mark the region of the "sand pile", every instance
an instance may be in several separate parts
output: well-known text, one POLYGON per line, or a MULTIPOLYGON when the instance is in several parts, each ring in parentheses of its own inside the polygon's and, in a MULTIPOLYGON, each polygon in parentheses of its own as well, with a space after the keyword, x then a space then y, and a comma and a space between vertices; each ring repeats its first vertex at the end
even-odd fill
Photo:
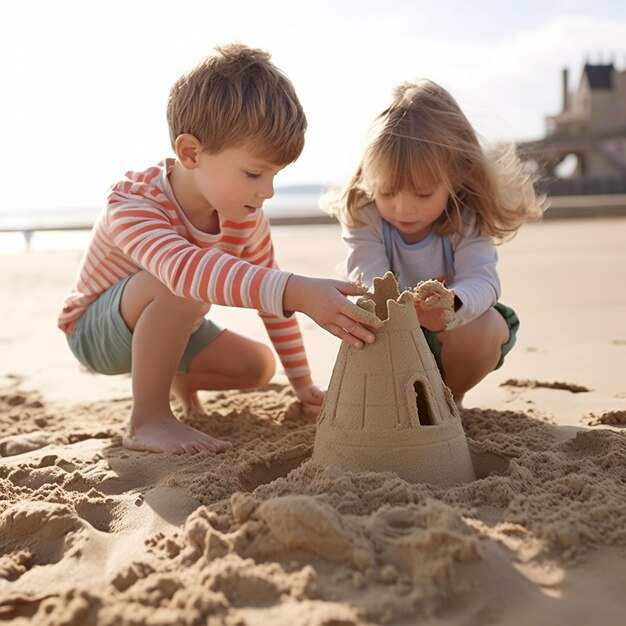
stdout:
POLYGON ((119 443, 130 399, 86 405, 50 406, 37 394, 21 392, 17 383, 0 391, 0 578, 0 620, 14 625, 149 625, 244 624, 345 625, 378 623, 475 624, 584 623, 595 614, 599 624, 621 624, 626 567, 626 436, 617 428, 564 429, 530 413, 465 410, 462 416, 479 479, 450 489, 405 482, 392 473, 355 473, 317 467, 310 460, 316 427, 287 388, 275 384, 262 391, 206 394, 208 417, 192 420, 192 425, 234 442, 233 449, 221 455, 201 454, 191 457, 125 451, 119 443))

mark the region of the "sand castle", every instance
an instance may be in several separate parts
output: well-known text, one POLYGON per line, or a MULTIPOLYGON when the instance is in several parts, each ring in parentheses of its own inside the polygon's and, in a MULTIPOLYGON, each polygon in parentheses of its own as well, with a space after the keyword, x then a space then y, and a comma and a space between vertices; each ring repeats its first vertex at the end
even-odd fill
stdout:
POLYGON ((445 385, 421 329, 414 305, 414 293, 408 290, 400 295, 397 283, 390 271, 384 277, 374 279, 374 289, 356 303, 385 321, 374 343, 359 351, 343 343, 340 348, 325 400, 319 415, 313 457, 314 463, 355 471, 393 471, 408 481, 448 485, 474 480, 475 476, 467 443, 458 412, 450 391, 445 385))

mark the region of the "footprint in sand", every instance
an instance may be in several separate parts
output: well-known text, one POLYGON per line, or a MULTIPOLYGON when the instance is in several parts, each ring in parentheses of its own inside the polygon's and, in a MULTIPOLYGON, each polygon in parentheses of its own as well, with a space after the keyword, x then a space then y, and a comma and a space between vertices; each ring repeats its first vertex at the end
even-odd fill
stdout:
POLYGON ((28 433, 8 436, 0 439, 0 457, 6 457, 18 455, 45 447, 53 440, 53 435, 45 431, 35 431, 28 433))
POLYGON ((75 532, 80 529, 81 523, 78 517, 68 505, 48 502, 20 502, 8 507, 0 518, 0 535, 3 539, 0 543, 1 552, 6 552, 26 550, 33 556, 36 564, 42 564, 55 563, 62 559, 66 550, 66 543, 69 533, 75 532))

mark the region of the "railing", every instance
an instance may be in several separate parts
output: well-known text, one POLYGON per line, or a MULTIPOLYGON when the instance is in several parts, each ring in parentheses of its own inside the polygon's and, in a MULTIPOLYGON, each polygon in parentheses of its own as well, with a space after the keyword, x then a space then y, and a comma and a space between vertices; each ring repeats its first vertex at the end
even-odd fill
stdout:
POLYGON ((597 178, 595 179, 563 179, 541 180, 536 185, 537 190, 550 196, 568 196, 591 195, 626 194, 626 178, 597 178))

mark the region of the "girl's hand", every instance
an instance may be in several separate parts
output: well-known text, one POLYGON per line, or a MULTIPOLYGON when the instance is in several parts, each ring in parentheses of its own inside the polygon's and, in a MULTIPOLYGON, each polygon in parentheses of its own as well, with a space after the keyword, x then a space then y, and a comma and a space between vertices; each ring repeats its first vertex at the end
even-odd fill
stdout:
POLYGON ((417 301, 415 304, 415 308, 419 319, 420 325, 435 333, 444 331, 450 321, 450 314, 447 308, 440 307, 425 309, 424 310, 422 302, 417 301))
POLYGON ((330 279, 321 279, 292 275, 288 280, 283 297, 283 306, 286 311, 301 311, 310 317, 321 327, 356 348, 361 348, 367 343, 372 343, 375 339, 375 335, 364 327, 380 328, 384 323, 374 314, 359 307, 348 299, 347 295, 362 295, 367 289, 363 286, 358 286, 353 283, 330 279))
POLYGON ((446 287, 440 282, 435 280, 421 281, 414 290, 415 308, 421 325, 433 332, 440 332, 445 331, 447 327, 454 319, 454 292, 446 287))

